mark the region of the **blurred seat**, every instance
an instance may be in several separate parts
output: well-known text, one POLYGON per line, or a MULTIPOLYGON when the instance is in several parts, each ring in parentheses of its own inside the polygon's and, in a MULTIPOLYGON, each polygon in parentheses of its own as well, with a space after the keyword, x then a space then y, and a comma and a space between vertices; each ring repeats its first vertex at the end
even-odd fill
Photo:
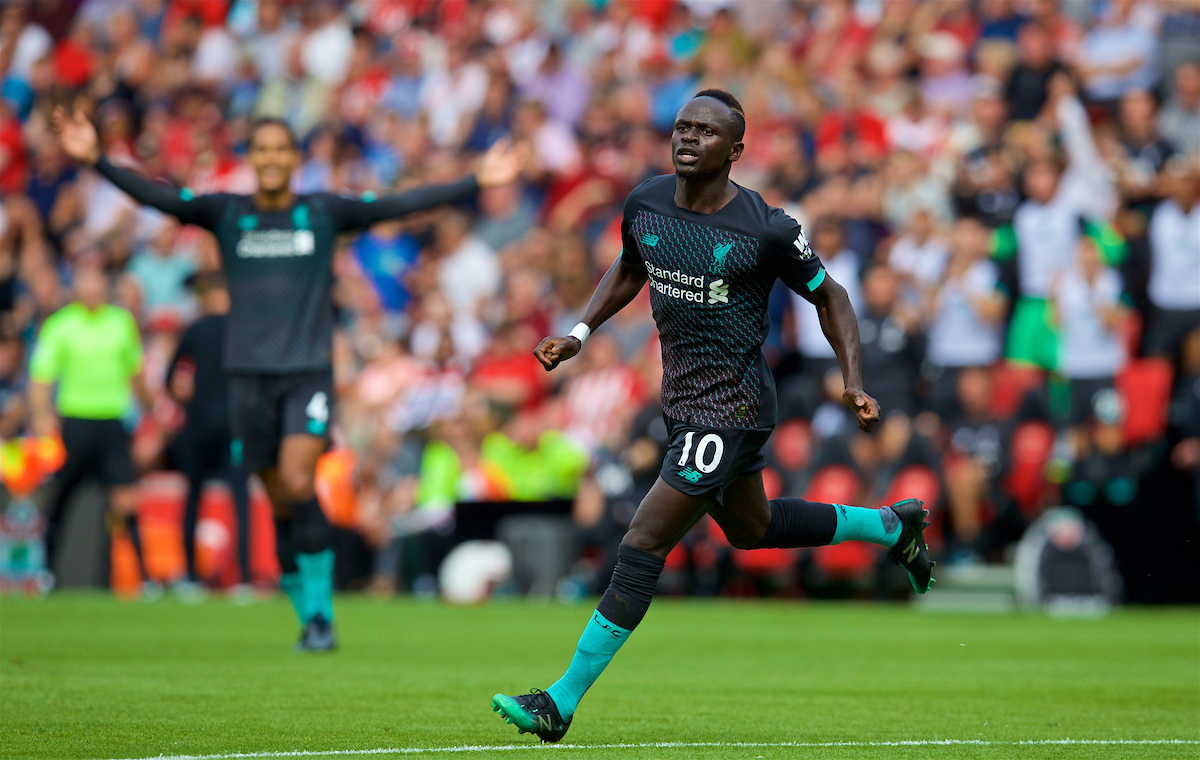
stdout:
POLYGON ((923 502, 926 509, 930 509, 932 526, 925 533, 927 543, 936 550, 942 543, 942 511, 937 508, 942 494, 941 482, 937 473, 930 467, 923 465, 911 465, 901 470, 892 480, 882 500, 881 507, 897 503, 902 500, 915 498, 923 502))
POLYGON ((665 570, 672 571, 681 571, 687 568, 688 560, 688 551, 684 543, 680 542, 671 550, 665 559, 665 570))
POLYGON ((778 498, 783 494, 783 477, 773 468, 769 466, 762 469, 762 477, 765 494, 768 501, 778 498))
POLYGON ((814 475, 804 496, 806 500, 819 502, 841 504, 851 503, 857 495, 860 485, 859 477, 850 466, 839 464, 825 466, 814 475))
MULTIPOLYGON (((813 564, 826 578, 837 580, 855 578, 866 574, 873 568, 878 554, 878 547, 860 541, 852 541, 813 548, 811 556, 813 564)), ((813 478, 804 498, 810 501, 838 504, 849 504, 854 502, 860 488, 859 476, 850 467, 843 465, 831 465, 821 469, 813 478)))
POLYGON ((1016 500, 1021 511, 1027 517, 1033 517, 1038 514, 1052 488, 1045 475, 1046 467, 1054 448, 1055 434, 1050 424, 1043 421, 1031 421, 1020 424, 1013 434, 1011 446, 1011 467, 1004 481, 1004 490, 1016 500))
POLYGON ((997 420, 1007 420, 1015 415, 1029 392, 1044 386, 1046 382, 1046 375, 1041 369, 1020 366, 1007 362, 1002 362, 994 366, 992 378, 993 383, 992 414, 997 420))
POLYGON ((803 470, 808 464, 812 455, 811 435, 809 423, 802 419, 790 419, 779 425, 774 432, 770 440, 771 452, 776 464, 785 471, 796 472, 803 470))
POLYGON ((1116 386, 1125 402, 1125 413, 1123 428, 1126 444, 1131 446, 1159 439, 1166 431, 1168 410, 1173 380, 1173 370, 1167 359, 1152 358, 1130 360, 1116 378, 1116 386))

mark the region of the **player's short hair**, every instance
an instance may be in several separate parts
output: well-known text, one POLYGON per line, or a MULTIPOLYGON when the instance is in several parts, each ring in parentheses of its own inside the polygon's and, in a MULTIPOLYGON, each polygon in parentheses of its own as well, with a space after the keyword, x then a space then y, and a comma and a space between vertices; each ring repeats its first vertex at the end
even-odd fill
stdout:
POLYGON ((696 93, 692 98, 707 97, 715 99, 725 104, 733 114, 736 127, 734 135, 735 142, 743 139, 746 126, 745 114, 742 106, 735 96, 724 90, 711 88, 702 90, 696 93))
POLYGON ((254 137, 260 129, 269 126, 277 126, 283 129, 287 135, 292 148, 299 149, 299 142, 293 129, 287 121, 281 118, 275 117, 259 117, 252 122, 249 129, 249 143, 253 143, 254 137))

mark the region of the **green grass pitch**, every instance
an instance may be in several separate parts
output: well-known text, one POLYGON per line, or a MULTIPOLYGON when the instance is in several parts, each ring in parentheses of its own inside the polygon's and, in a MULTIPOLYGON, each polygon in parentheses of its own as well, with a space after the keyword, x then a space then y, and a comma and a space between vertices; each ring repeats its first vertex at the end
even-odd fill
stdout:
POLYGON ((488 709, 493 692, 517 693, 549 685, 565 666, 590 608, 517 601, 470 608, 359 597, 338 599, 339 652, 331 655, 299 655, 290 651, 297 627, 282 598, 240 608, 220 599, 189 607, 167 600, 153 604, 117 601, 106 595, 62 594, 42 600, 0 600, 0 757, 93 760, 198 755, 264 757, 273 752, 335 757, 588 758, 934 758, 1200 758, 1200 611, 1126 609, 1102 620, 1059 620, 1036 616, 984 616, 920 613, 903 606, 661 599, 582 704, 566 742, 574 746, 539 748, 488 709), (1016 744, 1027 740, 1184 740, 1176 744, 1016 744), (464 747, 483 747, 469 752, 365 753, 360 750, 464 747), (887 741, 948 739, 977 743, 882 747, 887 741))

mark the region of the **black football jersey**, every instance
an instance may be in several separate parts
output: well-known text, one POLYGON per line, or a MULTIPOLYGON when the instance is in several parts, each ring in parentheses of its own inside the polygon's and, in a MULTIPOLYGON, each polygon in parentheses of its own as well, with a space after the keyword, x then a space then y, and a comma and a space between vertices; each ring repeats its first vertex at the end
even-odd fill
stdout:
POLYGON ((716 214, 703 214, 680 208, 674 203, 675 175, 654 177, 638 186, 626 199, 622 228, 623 260, 647 273, 653 314, 660 334, 663 364, 662 404, 665 415, 680 421, 711 427, 764 427, 776 424, 777 405, 774 381, 761 349, 769 328, 767 314, 768 298, 777 277, 802 296, 815 290, 825 280, 825 270, 807 242, 798 223, 781 210, 767 205, 759 194, 740 185, 738 195, 716 214))
POLYGON ((289 210, 259 211, 252 196, 221 193, 195 196, 190 190, 164 186, 101 159, 96 169, 134 199, 213 232, 217 236, 231 298, 231 309, 225 325, 224 368, 234 374, 293 374, 326 369, 331 365, 334 321, 332 260, 338 233, 362 229, 383 220, 469 198, 479 189, 474 177, 449 185, 420 188, 399 195, 350 198, 330 193, 297 194, 289 210))

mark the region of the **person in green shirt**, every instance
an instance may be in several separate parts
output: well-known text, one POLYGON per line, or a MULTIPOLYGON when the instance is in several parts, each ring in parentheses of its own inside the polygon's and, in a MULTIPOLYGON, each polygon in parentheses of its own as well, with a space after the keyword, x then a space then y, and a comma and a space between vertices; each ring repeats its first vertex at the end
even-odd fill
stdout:
POLYGON ((133 316, 122 308, 106 303, 108 279, 98 267, 81 267, 75 274, 73 285, 75 300, 49 317, 41 328, 30 365, 30 404, 33 430, 40 435, 60 434, 66 451, 66 462, 55 478, 54 492, 47 513, 46 545, 48 566, 54 567, 64 514, 73 494, 86 479, 95 478, 108 487, 110 512, 124 522, 141 561, 140 538, 136 521, 137 491, 130 451, 130 437, 122 422, 135 394, 142 400, 147 398, 141 376, 142 354, 140 334, 133 316))

